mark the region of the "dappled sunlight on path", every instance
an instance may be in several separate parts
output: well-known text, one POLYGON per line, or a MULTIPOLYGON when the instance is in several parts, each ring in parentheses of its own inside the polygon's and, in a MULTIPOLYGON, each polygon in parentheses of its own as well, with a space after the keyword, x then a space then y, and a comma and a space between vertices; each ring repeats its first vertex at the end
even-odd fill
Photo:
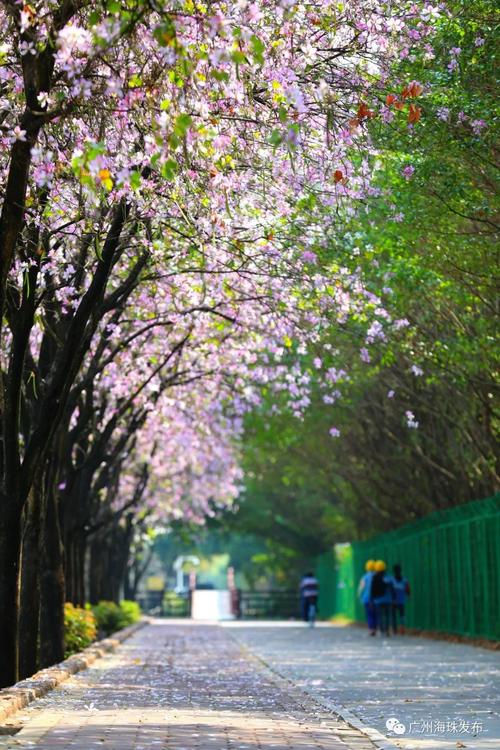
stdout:
POLYGON ((279 684, 254 660, 246 656, 227 631, 214 625, 157 621, 139 631, 113 654, 108 655, 14 717, 10 723, 22 725, 21 731, 11 737, 0 737, 0 748, 4 750, 24 747, 39 750, 241 750, 249 749, 272 750, 372 750, 371 742, 310 699, 279 684))

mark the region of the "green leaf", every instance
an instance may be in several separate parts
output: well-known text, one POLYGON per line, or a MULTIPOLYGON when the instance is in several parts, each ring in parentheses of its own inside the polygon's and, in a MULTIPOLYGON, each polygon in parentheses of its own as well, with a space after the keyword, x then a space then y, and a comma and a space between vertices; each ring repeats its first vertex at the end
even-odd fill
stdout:
POLYGON ((187 131, 192 123, 192 117, 188 114, 181 114, 176 117, 174 124, 174 133, 181 138, 185 136, 187 131))
POLYGON ((173 180, 177 174, 178 168, 177 162, 173 159, 169 158, 162 164, 161 173, 164 178, 168 180, 173 180))
POLYGON ((265 46, 263 42, 257 36, 253 35, 250 40, 254 59, 258 64, 264 64, 264 56, 265 46))
POLYGON ((136 190, 140 187, 141 181, 141 177, 139 172, 135 170, 131 172, 129 179, 131 187, 135 190, 136 190))
POLYGON ((228 82, 229 80, 229 75, 228 73, 224 71, 212 70, 211 73, 212 76, 215 80, 223 82, 228 82))
POLYGON ((98 24, 100 22, 101 18, 101 14, 97 11, 92 11, 89 16, 89 24, 90 26, 94 26, 98 24))
POLYGON ((171 45, 176 36, 176 32, 175 27, 172 21, 167 18, 153 30, 153 35, 156 41, 163 47, 171 45))
POLYGON ((280 120, 283 124, 287 123, 288 119, 288 115, 287 111, 282 105, 279 109, 278 114, 280 120))
POLYGON ((142 86, 143 82, 141 77, 137 74, 133 74, 128 83, 130 89, 131 88, 137 88, 141 86, 142 86))
POLYGON ((283 136, 280 130, 274 129, 271 134, 269 138, 269 143, 274 146, 277 146, 282 143, 283 139, 283 136))
POLYGON ((231 58, 237 65, 242 64, 248 62, 246 57, 244 53, 239 50, 234 50, 231 54, 231 58))
POLYGON ((119 13, 121 9, 121 7, 120 3, 116 0, 107 0, 106 4, 106 8, 108 12, 113 14, 115 13, 119 13))

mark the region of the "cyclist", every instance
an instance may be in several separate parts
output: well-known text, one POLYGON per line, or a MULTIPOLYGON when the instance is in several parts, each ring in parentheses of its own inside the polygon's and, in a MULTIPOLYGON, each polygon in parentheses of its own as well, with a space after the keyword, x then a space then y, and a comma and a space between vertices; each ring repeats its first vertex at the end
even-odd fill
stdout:
POLYGON ((319 585, 314 573, 309 571, 303 577, 300 584, 300 592, 302 616, 305 622, 313 623, 317 609, 317 605, 319 585))

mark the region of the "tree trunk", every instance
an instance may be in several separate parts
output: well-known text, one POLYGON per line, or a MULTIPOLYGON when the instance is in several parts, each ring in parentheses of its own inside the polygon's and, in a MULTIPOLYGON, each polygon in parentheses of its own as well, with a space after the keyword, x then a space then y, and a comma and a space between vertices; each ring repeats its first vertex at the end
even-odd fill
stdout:
POLYGON ((96 604, 103 598, 102 593, 103 567, 103 558, 104 544, 101 536, 95 536, 92 540, 90 550, 89 594, 89 600, 91 604, 96 604))
POLYGON ((19 645, 18 636, 19 614, 19 581, 21 545, 21 513, 14 505, 12 498, 0 497, 2 510, 0 517, 0 660, 0 688, 14 684, 18 679, 18 653, 19 645))
POLYGON ((31 490, 25 510, 25 516, 22 543, 20 601, 19 644, 19 677, 23 679, 34 674, 38 668, 38 650, 40 606, 40 571, 41 567, 40 548, 40 542, 43 511, 43 487, 37 480, 31 490))
POLYGON ((47 501, 47 509, 43 531, 43 553, 41 577, 40 658, 41 667, 45 667, 60 662, 64 657, 64 609, 65 597, 64 556, 55 493, 49 490, 47 501))
POLYGON ((74 572, 75 580, 75 604, 80 607, 85 606, 85 559, 87 546, 87 542, 86 538, 83 534, 79 534, 76 541, 75 548, 75 568, 74 572))
MULTIPOLYGON (((116 596, 119 602, 121 596, 123 586, 124 589, 124 584, 128 563, 130 551, 130 547, 133 537, 133 518, 132 514, 127 514, 124 525, 120 525, 117 530, 119 533, 114 548, 115 561, 114 578, 116 590, 116 596)), ((124 591, 124 597, 127 597, 124 591)))
POLYGON ((101 600, 113 601, 119 603, 126 561, 128 554, 128 547, 126 543, 126 531, 116 524, 107 526, 92 539, 91 546, 91 560, 89 580, 90 592, 90 601, 94 604, 101 600))
POLYGON ((125 600, 135 600, 135 593, 131 584, 130 577, 130 568, 127 566, 124 573, 123 585, 124 595, 125 600))
POLYGON ((65 561, 64 565, 65 575, 65 600, 74 604, 76 600, 75 589, 76 589, 74 572, 75 568, 75 547, 74 540, 71 535, 66 537, 64 541, 64 552, 65 561))
POLYGON ((99 570, 100 574, 98 584, 95 588, 95 594, 98 600, 114 601, 118 604, 118 598, 116 595, 116 589, 114 581, 113 560, 113 552, 112 548, 115 543, 115 539, 112 529, 108 529, 100 538, 96 543, 100 544, 99 557, 99 570))
POLYGON ((132 518, 130 514, 126 517, 125 523, 119 520, 105 527, 104 532, 92 542, 95 550, 95 555, 99 558, 100 574, 100 588, 95 592, 98 598, 120 603, 121 591, 127 566, 130 546, 133 535, 132 518))

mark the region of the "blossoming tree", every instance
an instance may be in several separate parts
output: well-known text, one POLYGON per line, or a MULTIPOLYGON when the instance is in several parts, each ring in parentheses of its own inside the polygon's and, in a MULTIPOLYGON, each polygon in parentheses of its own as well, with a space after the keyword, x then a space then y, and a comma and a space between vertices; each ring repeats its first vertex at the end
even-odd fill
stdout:
MULTIPOLYGON (((186 399, 181 390, 209 378, 221 426, 230 391, 235 416, 259 396, 255 385, 287 390, 298 414, 307 404, 307 384, 294 353, 318 336, 324 319, 342 324, 367 305, 359 275, 326 267, 328 239, 335 231, 337 206, 350 207, 371 189, 367 162, 349 155, 367 148, 364 125, 378 115, 392 55, 431 34, 432 4, 408 4, 393 11, 376 1, 224 3, 173 2, 49 0, 27 4, 6 0, 0 6, 0 23, 9 33, 0 48, 0 178, 2 185, 0 224, 1 401, 0 530, 1 684, 13 682, 18 675, 20 558, 23 517, 30 518, 31 551, 36 549, 45 523, 45 570, 60 577, 61 520, 82 507, 75 486, 90 488, 100 503, 105 489, 116 485, 133 443, 143 458, 146 445, 155 439, 151 503, 168 484, 166 507, 188 508, 199 487, 186 499, 163 464, 181 465, 181 475, 200 462, 200 446, 183 411, 184 403, 207 424, 215 415, 198 394, 186 399), (174 444, 182 434, 189 459, 174 444)), ((222 432, 200 466, 224 466, 227 459, 216 451, 227 442, 222 432)), ((410 123, 421 117, 414 88, 402 104, 410 123)), ((61 617, 60 597, 47 616, 61 617)), ((92 503, 81 513, 84 526, 87 511, 100 512, 92 503)), ((207 510, 205 501, 194 512, 207 510)))

